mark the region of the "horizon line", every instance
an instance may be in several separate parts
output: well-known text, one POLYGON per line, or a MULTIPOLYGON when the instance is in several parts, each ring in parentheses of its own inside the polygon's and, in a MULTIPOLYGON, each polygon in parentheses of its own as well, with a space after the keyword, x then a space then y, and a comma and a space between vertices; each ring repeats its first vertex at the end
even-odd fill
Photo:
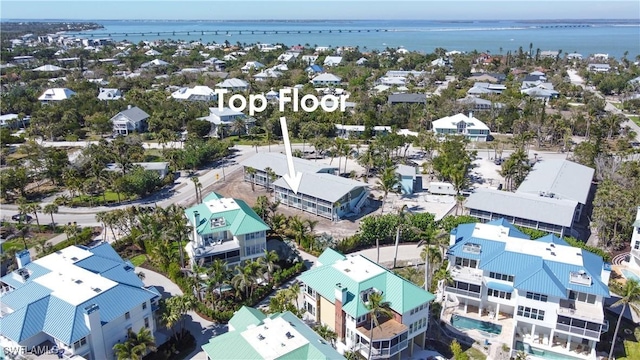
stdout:
POLYGON ((518 19, 514 18, 494 19, 408 19, 146 19, 142 18, 134 19, 75 19, 53 18, 0 18, 0 21, 32 21, 36 22, 51 21, 64 21, 77 22, 100 21, 189 21, 212 22, 239 21, 287 21, 291 22, 314 21, 438 21, 461 22, 486 21, 603 21, 620 20, 635 21, 640 23, 640 19, 634 18, 556 18, 518 19))

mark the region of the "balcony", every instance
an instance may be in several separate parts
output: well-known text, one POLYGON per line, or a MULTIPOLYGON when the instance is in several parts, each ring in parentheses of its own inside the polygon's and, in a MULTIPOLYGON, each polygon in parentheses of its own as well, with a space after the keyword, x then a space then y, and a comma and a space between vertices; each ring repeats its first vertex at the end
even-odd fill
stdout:
POLYGON ((452 293, 465 296, 479 299, 480 297, 481 299, 481 293, 479 292, 474 292, 467 290, 455 288, 453 287, 447 286, 445 289, 446 292, 452 293))
POLYGON ((600 331, 595 331, 580 327, 557 323, 556 325, 556 329, 580 336, 598 340, 600 339, 600 331))
POLYGON ((483 280, 483 271, 478 269, 456 265, 451 267, 450 270, 452 276, 454 280, 463 281, 469 281, 477 284, 481 284, 483 280))
POLYGON ((373 333, 371 330, 371 324, 367 321, 355 329, 360 335, 361 342, 356 345, 355 349, 368 358, 374 359, 381 358, 388 358, 398 353, 407 348, 408 344, 408 330, 407 326, 392 319, 381 319, 380 325, 373 328, 373 333), (369 358, 369 345, 368 339, 372 338, 371 356, 369 358))
MULTIPOLYGON (((376 341, 371 350, 371 355, 370 359, 388 358, 394 355, 407 348, 408 343, 407 339, 395 345, 391 346, 387 348, 376 348, 376 341)), ((367 358, 369 358, 369 343, 358 343, 354 348, 355 351, 359 351, 361 354, 367 358)))
POLYGON ((579 301, 565 300, 560 300, 559 307, 556 314, 601 324, 604 319, 604 313, 601 305, 591 304, 579 301))

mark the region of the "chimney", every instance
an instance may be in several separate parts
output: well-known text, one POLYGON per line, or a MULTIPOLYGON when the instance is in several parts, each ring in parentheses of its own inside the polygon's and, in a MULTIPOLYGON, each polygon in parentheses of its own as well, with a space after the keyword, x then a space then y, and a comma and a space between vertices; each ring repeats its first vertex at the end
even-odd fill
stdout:
POLYGON ((89 330, 90 334, 88 337, 87 341, 92 352, 91 358, 107 355, 107 350, 105 346, 102 324, 101 322, 99 306, 95 303, 84 307, 84 321, 86 326, 89 330))
POLYGON ((347 296, 347 288, 343 287, 341 283, 337 283, 335 289, 335 305, 334 303, 335 311, 335 324, 334 329, 337 336, 337 340, 343 341, 345 335, 346 329, 345 313, 342 309, 342 306, 346 300, 347 296))
POLYGON ((132 105, 128 105, 127 109, 131 109, 132 107, 132 105))
POLYGON ((604 262, 603 265, 601 272, 601 280, 604 284, 608 284, 610 278, 611 268, 611 264, 609 263, 604 262))
POLYGON ((30 253, 28 249, 26 249, 16 253, 16 259, 18 267, 18 268, 22 268, 27 265, 31 262, 31 258, 30 253))
POLYGON ((473 118, 473 113, 474 112, 470 111, 468 117, 469 119, 473 118))
POLYGON ((449 245, 450 247, 454 245, 455 245, 456 241, 457 228, 455 228, 450 232, 450 236, 449 245))
POLYGON ((202 239, 198 236, 198 232, 197 229, 200 223, 200 215, 198 211, 194 211, 193 228, 193 240, 195 244, 199 247, 203 245, 202 243, 202 239))

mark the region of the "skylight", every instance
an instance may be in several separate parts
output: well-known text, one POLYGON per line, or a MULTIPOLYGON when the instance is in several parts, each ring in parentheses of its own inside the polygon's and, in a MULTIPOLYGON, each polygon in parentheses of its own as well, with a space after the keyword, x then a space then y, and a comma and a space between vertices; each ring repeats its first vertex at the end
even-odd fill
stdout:
POLYGON ((467 243, 465 244, 464 244, 462 249, 464 253, 480 254, 481 250, 481 246, 480 244, 472 243, 467 243))

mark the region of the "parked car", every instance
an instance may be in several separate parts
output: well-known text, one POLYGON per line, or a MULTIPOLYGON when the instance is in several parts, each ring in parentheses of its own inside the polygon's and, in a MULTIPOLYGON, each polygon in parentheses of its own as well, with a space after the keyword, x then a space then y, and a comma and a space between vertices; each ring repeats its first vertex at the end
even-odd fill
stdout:
POLYGON ((21 222, 31 222, 33 218, 32 216, 25 214, 16 214, 12 216, 11 215, 11 219, 14 221, 21 222))

